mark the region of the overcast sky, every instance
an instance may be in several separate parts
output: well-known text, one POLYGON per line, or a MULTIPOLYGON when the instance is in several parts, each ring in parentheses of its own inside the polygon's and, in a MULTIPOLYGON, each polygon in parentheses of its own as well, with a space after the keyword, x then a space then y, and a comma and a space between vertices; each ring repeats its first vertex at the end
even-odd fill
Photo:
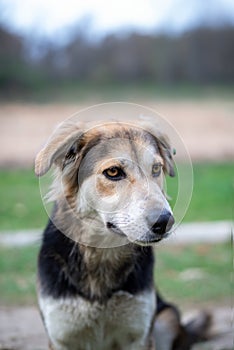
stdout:
POLYGON ((39 37, 55 37, 61 31, 73 26, 81 21, 89 19, 86 30, 93 35, 101 36, 107 33, 114 32, 120 29, 134 29, 145 32, 161 30, 165 30, 177 32, 188 28, 199 20, 204 22, 212 20, 217 22, 223 17, 231 18, 234 24, 234 0, 113 0, 67 0, 63 1, 55 0, 0 0, 0 19, 9 26, 20 33, 32 34, 39 37))

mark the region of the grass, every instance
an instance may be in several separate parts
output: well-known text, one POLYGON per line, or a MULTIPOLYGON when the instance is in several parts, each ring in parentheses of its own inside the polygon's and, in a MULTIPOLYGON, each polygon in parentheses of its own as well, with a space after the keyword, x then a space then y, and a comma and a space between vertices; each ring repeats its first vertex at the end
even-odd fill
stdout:
MULTIPOLYGON (((172 246, 160 245, 156 250, 157 262, 155 272, 158 287, 166 298, 182 305, 194 303, 217 302, 230 299, 231 293, 231 287, 232 253, 230 244, 209 245, 178 246, 172 246)), ((31 304, 36 302, 36 264, 38 249, 37 245, 29 247, 13 248, 0 248, 0 304, 31 304)))
POLYGON ((42 203, 39 188, 39 182, 32 170, 5 170, 0 172, 0 178, 1 198, 2 198, 0 206, 0 230, 16 230, 42 227, 47 222, 47 216, 42 203))
POLYGON ((230 220, 234 218, 234 162, 229 164, 198 164, 194 166, 194 190, 191 205, 187 213, 189 221, 197 220, 199 216, 200 221, 209 220, 215 220, 226 219, 230 220), (207 211, 209 211, 209 215, 207 215, 207 211))
POLYGON ((36 282, 36 259, 38 251, 38 247, 32 246, 33 247, 13 248, 0 248, 0 303, 5 304, 30 304, 35 303, 36 299, 36 294, 35 290, 36 282))
MULTIPOLYGON (((194 178, 192 198, 184 219, 186 222, 197 221, 233 220, 234 215, 234 163, 204 163, 196 164, 193 164, 193 174, 194 178)), ((167 178, 168 193, 172 199, 171 203, 172 207, 174 206, 176 197, 176 192, 178 188, 178 177, 174 178, 167 178)))
POLYGON ((234 291, 231 276, 233 272, 232 260, 233 248, 230 242, 225 244, 200 244, 192 245, 167 247, 163 246, 157 249, 157 267, 155 274, 159 288, 166 297, 173 301, 177 302, 181 301, 189 304, 198 302, 201 303, 216 302, 220 300, 231 300, 234 291))
MULTIPOLYGON (((36 228, 41 228, 45 226, 47 219, 47 215, 43 207, 39 189, 39 182, 32 170, 1 170, 0 175, 1 201, 0 208, 0 231, 7 230, 14 230, 36 228)), ((193 197, 185 217, 185 221, 231 220, 233 216, 234 195, 234 164, 228 163, 222 164, 194 164, 194 182, 193 197)), ((177 178, 167 179, 168 192, 172 198, 172 208, 176 197, 175 192, 177 188, 177 178)))

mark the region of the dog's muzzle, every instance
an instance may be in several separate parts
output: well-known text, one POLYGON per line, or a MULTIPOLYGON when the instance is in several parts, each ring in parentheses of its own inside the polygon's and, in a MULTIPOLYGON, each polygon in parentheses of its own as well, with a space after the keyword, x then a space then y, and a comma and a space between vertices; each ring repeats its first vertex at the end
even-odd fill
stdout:
POLYGON ((158 218, 156 222, 152 224, 154 215, 151 214, 151 224, 149 227, 148 231, 143 233, 144 234, 137 236, 133 237, 135 236, 128 235, 114 223, 108 221, 105 226, 113 232, 116 233, 121 236, 126 236, 130 241, 140 245, 150 245, 156 243, 160 241, 168 236, 168 233, 172 227, 174 223, 174 218, 172 214, 168 210, 164 209, 158 218))

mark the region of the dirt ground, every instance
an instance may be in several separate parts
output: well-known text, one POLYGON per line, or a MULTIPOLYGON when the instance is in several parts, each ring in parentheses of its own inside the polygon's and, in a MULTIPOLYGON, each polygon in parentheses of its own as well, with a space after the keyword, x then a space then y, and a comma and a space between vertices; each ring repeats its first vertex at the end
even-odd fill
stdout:
MULTIPOLYGON (((38 311, 36 307, 20 307, 16 308, 8 307, 0 307, 0 350, 47 350, 47 338, 38 311)), ((228 307, 212 308, 213 318, 212 334, 214 335, 212 339, 204 343, 200 343, 193 347, 193 350, 233 350, 234 346, 233 319, 233 310, 228 307)), ((186 316, 191 317, 191 313, 186 316)))
MULTIPOLYGON (((193 161, 211 161, 234 160, 234 144, 233 140, 234 130, 234 101, 227 100, 193 101, 166 101, 155 103, 151 101, 143 104, 149 107, 154 108, 168 119, 177 130, 187 147, 193 161)), ((55 126, 85 106, 84 105, 58 104, 39 105, 33 104, 0 104, 0 167, 7 166, 33 166, 34 156, 45 142, 55 126)), ((38 311, 35 307, 23 307, 11 308, 0 305, 0 350, 46 350, 47 342, 38 311)), ((233 335, 233 310, 229 307, 221 307, 215 311, 215 326, 222 335, 210 342, 197 346, 196 350, 234 350, 233 335)))
MULTIPOLYGON (((234 101, 226 100, 213 100, 207 100, 191 101, 187 100, 183 101, 163 101, 156 104, 151 101, 145 102, 144 105, 153 108, 168 120, 179 133, 188 150, 192 160, 210 160, 217 161, 225 159, 233 159, 234 153, 234 144, 233 140, 234 128, 234 101)), ((65 104, 49 104, 45 105, 27 104, 18 104, 4 104, 0 105, 0 166, 28 165, 32 165, 35 155, 45 142, 51 133, 55 126, 86 106, 85 105, 65 104)))

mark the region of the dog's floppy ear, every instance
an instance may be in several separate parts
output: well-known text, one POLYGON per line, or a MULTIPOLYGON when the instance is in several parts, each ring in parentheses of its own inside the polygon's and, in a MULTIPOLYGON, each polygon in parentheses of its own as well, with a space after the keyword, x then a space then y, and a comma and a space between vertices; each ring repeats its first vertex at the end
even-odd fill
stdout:
POLYGON ((158 134, 156 137, 157 142, 160 153, 164 160, 164 171, 170 175, 172 177, 176 176, 175 175, 174 164, 173 156, 175 153, 175 149, 173 149, 171 148, 169 140, 167 136, 163 134, 159 133, 158 134))
POLYGON ((67 156, 68 158, 77 150, 73 146, 75 142, 79 140, 83 133, 83 123, 73 123, 64 123, 57 127, 57 128, 48 141, 44 148, 40 151, 36 157, 35 164, 35 173, 37 176, 41 176, 45 174, 49 170, 53 163, 57 161, 59 158, 67 156))
POLYGON ((166 134, 165 134, 160 131, 159 132, 159 127, 153 118, 149 117, 142 117, 139 119, 139 123, 142 128, 146 130, 152 135, 153 135, 155 139, 161 155, 164 161, 164 165, 163 168, 164 172, 173 177, 175 176, 174 164, 173 155, 175 155, 175 151, 176 150, 171 147, 169 139, 166 134))

